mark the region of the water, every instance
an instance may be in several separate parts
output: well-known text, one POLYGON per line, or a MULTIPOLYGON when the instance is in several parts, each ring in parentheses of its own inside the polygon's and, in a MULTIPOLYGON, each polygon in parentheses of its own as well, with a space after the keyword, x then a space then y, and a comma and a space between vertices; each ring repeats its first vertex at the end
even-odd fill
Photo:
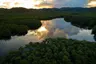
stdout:
POLYGON ((24 45, 29 43, 30 42, 40 42, 46 38, 50 38, 48 37, 54 38, 61 37, 69 39, 70 39, 85 40, 93 42, 94 41, 95 41, 93 37, 94 35, 91 34, 92 30, 84 29, 82 29, 78 27, 74 26, 69 22, 64 21, 64 19, 62 18, 56 18, 58 19, 48 20, 44 20, 40 21, 42 22, 42 25, 39 29, 35 30, 29 30, 27 34, 24 36, 14 36, 9 40, 0 40, 0 55, 3 55, 7 53, 7 52, 11 50, 15 50, 19 48, 20 46, 24 46, 24 45))

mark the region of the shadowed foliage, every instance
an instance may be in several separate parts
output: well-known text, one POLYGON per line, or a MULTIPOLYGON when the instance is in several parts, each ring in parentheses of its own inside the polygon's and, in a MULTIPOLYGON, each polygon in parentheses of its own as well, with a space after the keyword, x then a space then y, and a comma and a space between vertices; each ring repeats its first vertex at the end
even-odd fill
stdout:
POLYGON ((38 42, 33 44, 32 42, 31 42, 24 47, 20 47, 17 51, 10 52, 7 56, 2 59, 0 64, 95 64, 96 62, 96 43, 92 42, 83 41, 71 40, 69 38, 69 40, 62 38, 49 39, 51 38, 47 39, 44 41, 40 43, 38 42))

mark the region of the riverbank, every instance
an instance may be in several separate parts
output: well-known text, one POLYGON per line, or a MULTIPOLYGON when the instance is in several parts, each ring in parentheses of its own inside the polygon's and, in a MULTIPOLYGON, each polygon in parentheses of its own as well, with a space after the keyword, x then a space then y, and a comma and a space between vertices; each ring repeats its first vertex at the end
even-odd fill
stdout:
POLYGON ((96 32, 94 28, 96 24, 96 8, 64 8, 56 9, 58 8, 48 9, 30 9, 20 8, 4 9, 1 8, 0 11, 0 25, 3 25, 1 26, 0 31, 2 31, 2 32, 0 32, 1 35, 0 36, 1 38, 0 39, 4 39, 9 38, 15 33, 15 35, 18 35, 20 30, 20 35, 25 34, 26 34, 26 32, 30 29, 37 29, 42 25, 40 21, 42 20, 46 20, 56 18, 63 18, 67 21, 72 23, 74 25, 84 28, 93 29, 92 35, 93 34, 95 34, 96 32), (18 28, 20 24, 21 25, 24 25, 22 26, 27 27, 27 29, 23 31, 21 29, 16 31, 19 31, 16 33, 17 32, 13 30, 6 27, 5 26, 6 30, 7 31, 4 31, 5 29, 3 31, 1 30, 3 29, 2 26, 4 27, 6 24, 10 25, 11 28, 15 26, 13 25, 17 25, 18 28), (4 37, 5 33, 7 33, 10 35, 5 36, 4 37))
POLYGON ((5 63, 12 64, 43 64, 41 63, 46 64, 64 64, 62 63, 67 64, 92 64, 96 63, 95 58, 96 60, 96 43, 93 42, 81 41, 69 39, 59 38, 55 38, 53 39, 49 38, 40 43, 39 42, 35 43, 33 43, 31 42, 24 47, 20 47, 17 51, 12 51, 5 57, 4 57, 0 60, 0 64, 7 64, 5 63))

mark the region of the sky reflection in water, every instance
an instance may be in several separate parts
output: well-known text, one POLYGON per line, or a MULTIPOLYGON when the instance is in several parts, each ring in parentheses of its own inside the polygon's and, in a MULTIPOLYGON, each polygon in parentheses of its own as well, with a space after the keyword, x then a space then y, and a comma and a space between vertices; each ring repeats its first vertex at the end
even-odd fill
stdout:
POLYGON ((80 40, 94 41, 93 35, 91 35, 91 31, 93 30, 89 30, 81 29, 70 24, 72 23, 64 21, 64 19, 62 18, 56 18, 58 19, 48 20, 44 20, 40 21, 42 22, 42 25, 39 29, 35 30, 29 30, 27 34, 24 36, 16 36, 12 37, 12 39, 6 41, 4 40, 0 40, 0 55, 1 55, 9 51, 10 50, 18 49, 20 46, 24 46, 24 45, 29 43, 30 42, 40 42, 46 38, 51 37, 49 38, 54 38, 59 37, 68 38, 80 40))

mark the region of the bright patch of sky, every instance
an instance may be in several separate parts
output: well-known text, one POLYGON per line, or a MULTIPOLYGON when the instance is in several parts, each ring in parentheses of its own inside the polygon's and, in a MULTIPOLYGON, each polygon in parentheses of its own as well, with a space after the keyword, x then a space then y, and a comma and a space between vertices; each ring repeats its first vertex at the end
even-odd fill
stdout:
POLYGON ((0 7, 2 8, 6 8, 19 7, 32 8, 46 8, 59 7, 83 7, 87 6, 88 2, 88 0, 0 0, 0 7))

